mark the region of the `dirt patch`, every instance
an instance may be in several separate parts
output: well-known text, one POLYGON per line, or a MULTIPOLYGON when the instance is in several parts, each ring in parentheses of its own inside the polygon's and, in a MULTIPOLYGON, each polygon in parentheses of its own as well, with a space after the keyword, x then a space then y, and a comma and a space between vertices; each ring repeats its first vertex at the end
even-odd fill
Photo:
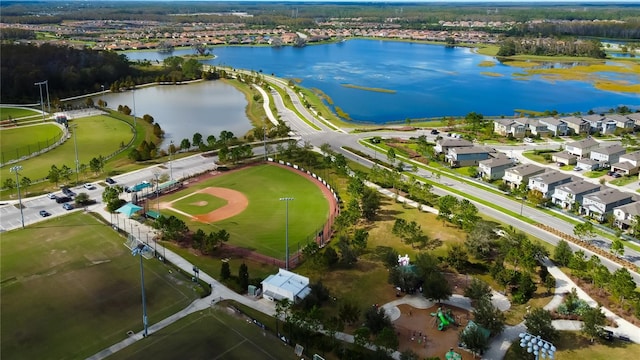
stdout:
POLYGON ((249 202, 246 196, 242 193, 238 191, 226 188, 212 187, 207 187, 197 192, 200 193, 205 193, 223 199, 227 201, 227 205, 206 214, 194 216, 195 219, 204 223, 211 223, 229 218, 239 214, 247 208, 249 202))
POLYGON ((458 349, 458 334, 467 324, 470 317, 469 313, 462 309, 456 307, 441 305, 443 311, 450 309, 458 325, 450 325, 442 331, 438 330, 438 319, 430 314, 438 312, 438 305, 425 309, 418 309, 406 304, 398 305, 402 316, 393 322, 398 334, 399 344, 399 350, 404 351, 410 349, 420 356, 420 358, 435 357, 444 358, 446 353, 452 348, 458 353, 462 355, 462 359, 473 359, 472 354, 462 349, 458 349))

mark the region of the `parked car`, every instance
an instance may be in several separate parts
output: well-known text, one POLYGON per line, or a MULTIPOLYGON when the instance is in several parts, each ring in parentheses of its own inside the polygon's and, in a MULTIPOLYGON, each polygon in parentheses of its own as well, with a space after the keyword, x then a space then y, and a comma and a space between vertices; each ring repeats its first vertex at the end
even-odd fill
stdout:
POLYGON ((435 135, 439 134, 439 131, 435 129, 432 129, 430 133, 433 135, 435 135))
POLYGON ((60 203, 64 203, 69 202, 72 200, 70 197, 66 196, 60 196, 56 198, 56 202, 60 204, 60 203))
POLYGON ((64 208, 62 209, 69 210, 73 210, 74 208, 72 204, 68 203, 64 203, 62 207, 64 208))
POLYGON ((47 217, 51 215, 50 213, 45 210, 40 210, 39 212, 40 216, 45 217, 47 217))
POLYGON ((608 171, 607 174, 609 176, 614 176, 612 175, 616 172, 612 171, 608 171))
POLYGON ((533 141, 533 139, 528 137, 526 137, 522 140, 526 143, 532 143, 533 141))
POLYGON ((47 198, 55 200, 56 199, 56 195, 52 193, 48 193, 47 196, 47 198))
POLYGON ((615 172, 612 174, 612 177, 617 178, 619 178, 623 176, 620 174, 621 173, 615 172))
POLYGON ((86 189, 91 190, 95 189, 95 186, 91 183, 86 183, 82 186, 86 189))
POLYGON ((67 196, 72 197, 76 195, 73 191, 66 187, 63 187, 62 190, 63 194, 65 194, 67 196))
POLYGON ((112 185, 116 183, 116 181, 109 177, 108 176, 105 180, 106 183, 110 185, 112 185))
POLYGON ((577 166, 572 169, 575 171, 581 171, 582 169, 578 166, 577 166))

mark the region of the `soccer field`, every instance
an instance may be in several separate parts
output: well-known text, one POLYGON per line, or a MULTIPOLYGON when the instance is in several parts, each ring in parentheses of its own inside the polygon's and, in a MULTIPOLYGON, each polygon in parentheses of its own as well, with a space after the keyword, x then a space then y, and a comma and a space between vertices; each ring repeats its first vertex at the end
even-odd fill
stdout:
POLYGON ((161 199, 164 203, 176 200, 171 206, 182 212, 197 215, 202 212, 193 209, 193 203, 186 203, 180 199, 189 199, 188 195, 208 187, 216 187, 232 189, 242 193, 248 200, 248 205, 244 211, 232 217, 211 223, 204 223, 167 209, 160 211, 166 216, 173 215, 185 221, 191 230, 201 229, 207 233, 224 229, 231 234, 229 244, 253 249, 263 254, 278 258, 284 258, 287 215, 287 204, 280 198, 289 197, 295 199, 288 202, 288 225, 290 252, 293 253, 299 245, 301 249, 327 220, 329 215, 329 203, 317 185, 297 171, 273 165, 257 165, 217 176, 199 183, 186 189, 161 199))
MULTIPOLYGON (((0 311, 1 350, 0 359, 78 359, 87 357, 127 337, 127 331, 139 332, 142 328, 142 314, 139 258, 132 256, 130 250, 123 245, 125 239, 89 214, 75 213, 66 216, 54 218, 20 230, 3 233, 0 260, 2 303, 0 311)), ((153 324, 184 308, 197 297, 190 281, 155 259, 144 260, 145 282, 149 323, 153 324)))
POLYGON ((241 360, 278 360, 297 359, 294 353, 294 349, 286 345, 269 333, 265 333, 257 326, 229 313, 227 308, 212 308, 193 314, 142 340, 112 355, 109 359, 121 360, 128 359, 152 359, 156 360, 181 358, 193 360, 200 359, 241 360))

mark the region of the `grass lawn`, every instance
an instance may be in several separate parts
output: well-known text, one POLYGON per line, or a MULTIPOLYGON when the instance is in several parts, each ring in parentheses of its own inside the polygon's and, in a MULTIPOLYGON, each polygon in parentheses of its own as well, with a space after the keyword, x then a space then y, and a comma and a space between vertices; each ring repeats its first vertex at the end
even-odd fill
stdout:
MULTIPOLYGON (((100 155, 106 156, 118 150, 122 144, 127 144, 133 135, 128 124, 107 116, 95 116, 74 120, 73 123, 77 124, 77 139, 78 157, 80 164, 88 164, 91 159, 100 155)), ((54 164, 60 169, 64 164, 75 171, 75 149, 73 135, 69 140, 51 151, 37 157, 19 162, 23 167, 21 175, 28 177, 33 181, 46 177, 50 169, 54 164)), ((3 179, 10 175, 8 167, 3 167, 0 171, 0 175, 3 179)), ((55 184, 50 184, 51 188, 55 188, 55 184)))
POLYGON ((63 133, 61 128, 51 123, 47 123, 34 126, 17 127, 0 130, 0 151, 2 154, 2 162, 4 162, 22 157, 45 148, 53 144, 60 139, 63 133))
POLYGON ((325 223, 329 215, 329 204, 316 184, 308 180, 295 170, 289 170, 273 165, 260 165, 228 173, 200 183, 192 187, 163 198, 162 202, 180 198, 198 189, 213 186, 233 189, 242 193, 249 199, 249 206, 241 213, 233 217, 210 224, 206 224, 188 219, 180 214, 170 213, 185 221, 191 230, 201 229, 206 233, 223 229, 230 233, 229 244, 250 248, 269 256, 283 258, 285 253, 285 240, 286 204, 279 198, 290 197, 295 199, 288 202, 288 229, 290 250, 293 251, 307 244, 309 238, 325 223))
POLYGON ((219 208, 227 204, 227 201, 209 194, 201 193, 194 193, 183 199, 177 201, 171 206, 177 209, 190 214, 197 215, 206 214, 219 208))
POLYGON ((159 360, 180 358, 187 359, 218 359, 222 360, 243 359, 271 359, 276 360, 297 359, 292 348, 287 346, 271 334, 263 335, 263 330, 257 326, 236 315, 231 315, 226 308, 215 308, 198 312, 183 319, 152 335, 147 339, 138 342, 112 355, 108 359, 155 359, 159 360))
POLYGON ((38 115, 42 115, 40 113, 34 110, 25 108, 9 107, 0 107, 0 120, 6 120, 10 118, 13 119, 17 119, 25 117, 30 117, 38 115))
MULTIPOLYGON (((39 223, 25 229, 3 233, 0 267, 2 276, 1 339, 2 358, 56 359, 67 358, 85 358, 127 337, 126 331, 140 331, 142 327, 139 258, 133 256, 123 244, 125 240, 106 225, 90 215, 76 213, 39 223)), ((185 307, 197 297, 190 281, 155 259, 144 260, 147 312, 150 324, 155 323, 185 307)))
MULTIPOLYGON (((553 344, 558 348, 555 358, 559 360, 582 360, 586 359, 593 360, 626 359, 632 359, 640 350, 640 345, 636 344, 619 341, 607 342, 600 342, 597 340, 593 343, 579 332, 574 332, 562 331, 560 337, 560 339, 553 344)), ((519 343, 514 343, 509 349, 504 359, 507 360, 517 360, 528 359, 520 353, 519 343)))

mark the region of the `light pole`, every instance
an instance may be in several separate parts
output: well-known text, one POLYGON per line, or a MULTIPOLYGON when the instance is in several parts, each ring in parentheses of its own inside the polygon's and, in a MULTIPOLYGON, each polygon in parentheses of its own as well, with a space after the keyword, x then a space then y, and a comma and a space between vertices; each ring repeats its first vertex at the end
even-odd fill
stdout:
MULTIPOLYGON (((104 90, 105 86, 103 85, 101 85, 102 92, 101 97, 102 95, 103 97, 104 95, 104 90)), ((104 105, 104 99, 103 101, 102 97, 101 98, 101 99, 104 105)))
POLYGON ((16 183, 20 209, 21 219, 22 228, 24 229, 25 227, 24 220, 22 202, 21 203, 20 183, 18 178, 19 174, 19 173, 23 168, 22 166, 18 165, 17 165, 10 168, 10 172, 15 172, 16 176, 16 183))
POLYGON ((159 182, 160 172, 158 171, 154 171, 154 173, 153 173, 156 180, 156 193, 157 207, 158 217, 160 213, 159 202, 159 182))
POLYGON ((288 234, 288 205, 289 201, 291 201, 295 199, 291 197, 283 197, 278 200, 283 201, 285 201, 286 207, 286 212, 285 233, 285 241, 286 247, 285 270, 289 270, 289 255, 288 234))
POLYGON ((47 84, 47 88, 48 90, 48 81, 41 81, 43 82, 38 82, 34 83, 34 86, 39 86, 40 95, 41 111, 42 111, 43 123, 45 120, 44 102, 43 100, 42 85, 43 85, 47 84))
POLYGON ((132 251, 132 256, 139 256, 140 258, 141 285, 143 316, 143 322, 144 328, 143 333, 143 337, 147 337, 148 333, 148 325, 146 309, 145 287, 144 284, 144 272, 143 268, 142 255, 144 251, 149 251, 148 246, 140 242, 132 251))
POLYGON ((529 333, 519 333, 520 341, 520 346, 525 349, 526 349, 528 353, 533 353, 536 360, 541 359, 549 359, 553 360, 555 357, 556 347, 551 343, 543 339, 539 336, 535 336, 529 333))
POLYGON ((76 185, 80 184, 79 183, 79 161, 78 157, 77 140, 77 124, 74 124, 69 128, 73 129, 74 141, 75 154, 76 174, 76 185))
POLYGON ((171 182, 173 180, 172 169, 172 154, 174 146, 173 145, 173 140, 170 141, 169 154, 169 162, 170 174, 170 178, 171 182))
POLYGON ((135 96, 135 86, 132 90, 133 104, 133 111, 134 129, 134 133, 136 130, 136 113, 135 96))

